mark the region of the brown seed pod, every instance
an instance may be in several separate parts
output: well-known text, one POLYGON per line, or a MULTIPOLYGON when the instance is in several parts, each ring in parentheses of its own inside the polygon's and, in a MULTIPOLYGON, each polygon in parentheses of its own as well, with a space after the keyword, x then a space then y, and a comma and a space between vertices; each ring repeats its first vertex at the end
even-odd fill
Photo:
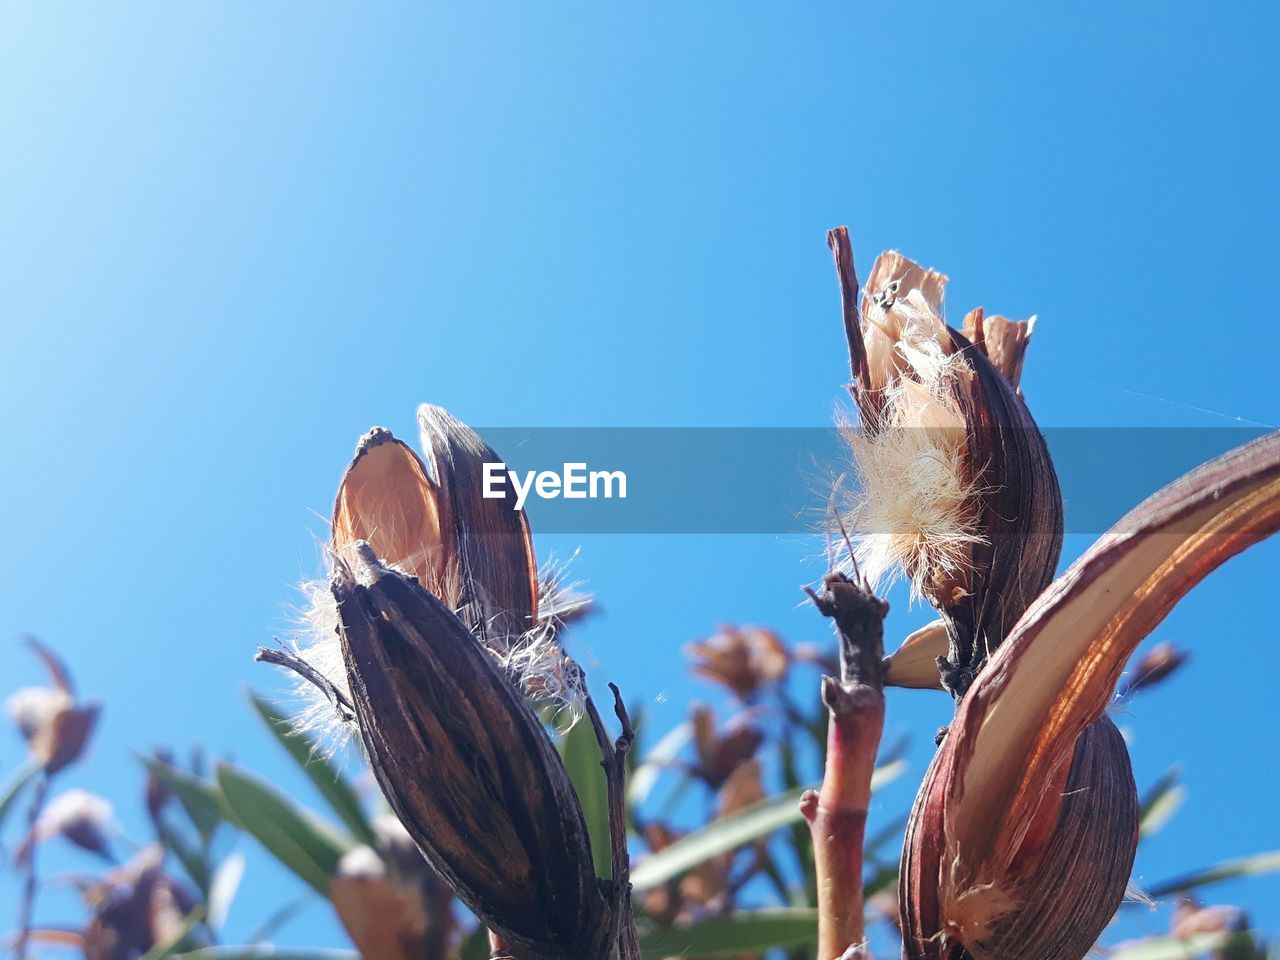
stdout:
POLYGON ((945 686, 959 697, 1029 604, 1052 580, 1064 536, 1061 495, 1047 447, 1017 387, 1033 321, 984 320, 981 309, 967 315, 964 334, 942 320, 946 276, 923 268, 894 251, 879 256, 860 295, 847 229, 839 228, 829 234, 840 283, 853 379, 850 390, 859 408, 861 431, 848 433, 864 493, 849 525, 864 536, 857 560, 873 580, 900 564, 917 590, 942 613, 950 648, 943 670, 945 686))
POLYGON ((358 541, 368 542, 378 557, 405 570, 459 614, 478 639, 499 655, 507 655, 514 641, 531 629, 538 615, 538 580, 529 527, 523 511, 514 508, 514 497, 483 499, 481 473, 484 463, 502 460, 475 432, 440 408, 423 404, 419 411, 426 462, 387 430, 375 427, 360 441, 354 459, 344 475, 335 502, 332 533, 334 553, 340 557, 358 541))
POLYGON ((909 823, 900 876, 904 951, 913 960, 974 960, 1035 957, 1039 960, 1077 960, 1087 954, 1114 914, 1126 890, 1137 848, 1139 807, 1136 788, 1125 743, 1113 723, 1105 717, 1086 728, 1078 741, 1065 783, 1055 787, 1064 797, 1035 866, 1019 865, 1024 878, 1004 886, 974 887, 955 897, 953 889, 935 879, 944 874, 946 851, 938 839, 946 836, 944 790, 934 784, 949 768, 945 742, 920 792, 909 823))
POLYGON ((1025 613, 963 699, 913 809, 904 850, 900 894, 904 923, 904 954, 911 960, 1018 960, 1030 956, 1052 960, 1079 960, 1119 905, 1137 841, 1134 787, 1124 743, 1104 715, 1129 655, 1185 593, 1227 559, 1280 529, 1280 432, 1254 441, 1194 470, 1135 508, 1052 584, 1025 613))
POLYGON ((357 543, 337 567, 332 588, 338 606, 342 650, 361 735, 382 792, 431 864, 451 884, 461 900, 523 960, 588 960, 605 957, 616 933, 611 911, 595 875, 582 811, 562 763, 541 723, 505 673, 483 649, 456 615, 412 578, 385 567, 367 544, 357 543))

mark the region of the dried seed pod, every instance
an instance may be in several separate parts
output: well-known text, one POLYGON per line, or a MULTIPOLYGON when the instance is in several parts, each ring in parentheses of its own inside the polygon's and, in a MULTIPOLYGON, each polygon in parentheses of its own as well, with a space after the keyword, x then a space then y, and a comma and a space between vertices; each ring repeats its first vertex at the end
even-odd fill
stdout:
POLYGON ((1029 608, 964 697, 913 809, 904 851, 900 892, 904 923, 904 955, 912 960, 1018 960, 1029 955, 1048 960, 1080 960, 1119 905, 1137 842, 1136 799, 1125 745, 1104 715, 1128 656, 1183 595, 1228 558, 1280 529, 1280 434, 1272 434, 1209 462, 1149 498, 1110 530, 1029 608))
POLYGON ((1041 847, 1034 871, 1006 884, 957 890, 935 879, 946 869, 945 853, 935 841, 946 836, 944 791, 932 782, 949 767, 946 740, 931 769, 909 822, 901 874, 903 937, 907 957, 955 960, 965 956, 1001 960, 1031 957, 1046 960, 1077 960, 1088 953, 1122 901, 1130 877, 1137 846, 1139 811, 1137 792, 1125 744, 1115 725, 1106 716, 1087 727, 1078 740, 1065 781, 1052 787, 1063 798, 1047 837, 1027 837, 1026 844, 1041 847))
POLYGON ((342 650, 362 738, 382 792, 434 868, 450 882, 460 899, 524 960, 588 960, 605 957, 615 933, 610 909, 595 876, 582 812, 562 763, 542 725, 519 692, 458 618, 413 578, 385 567, 368 545, 357 543, 337 568, 331 589, 338 604, 342 650))
POLYGON ((50 673, 54 686, 20 688, 6 700, 6 707, 26 742, 33 761, 44 769, 46 775, 52 775, 79 759, 86 748, 101 709, 98 703, 82 704, 76 700, 73 682, 67 668, 52 650, 34 638, 27 641, 50 673))
POLYGON ((943 667, 945 686, 959 697, 1023 611, 1053 578, 1064 534, 1061 497, 1048 449, 1016 386, 1033 321, 1018 323, 971 312, 966 321, 968 336, 944 324, 942 303, 947 278, 890 251, 876 259, 861 299, 847 231, 840 227, 829 235, 840 281, 853 380, 850 389, 860 411, 861 432, 849 432, 863 493, 848 526, 861 534, 855 558, 873 583, 895 568, 903 568, 915 588, 943 614, 951 649, 943 667))
POLYGON ((753 713, 743 713, 718 727, 715 715, 709 708, 697 706, 692 709, 690 718, 697 761, 692 773, 713 790, 719 790, 741 766, 751 761, 764 739, 764 733, 753 722, 753 713))
MULTIPOLYGON (((183 884, 163 869, 164 851, 158 844, 144 847, 127 863, 84 890, 84 898, 90 912, 90 918, 83 932, 83 952, 86 960, 127 960, 145 955, 158 945, 172 943, 186 927, 186 919, 197 904, 183 884)), ((202 927, 188 932, 191 944, 201 946, 208 945, 208 934, 202 927)))
POLYGON ((502 459, 473 431, 439 407, 423 405, 419 411, 426 462, 384 428, 376 428, 363 437, 340 485, 334 508, 333 548, 339 558, 358 541, 368 542, 378 557, 410 573, 457 613, 478 639, 500 656, 508 655, 514 643, 532 627, 537 617, 538 577, 529 528, 524 512, 515 508, 513 495, 489 499, 481 497, 483 463, 502 459))
POLYGON ((455 547, 464 590, 458 615, 482 641, 501 655, 509 657, 538 620, 539 583, 530 530, 524 511, 515 507, 516 496, 509 488, 503 498, 483 498, 483 464, 500 462, 501 458, 477 433, 439 406, 424 404, 417 409, 422 446, 436 484, 443 513, 453 525, 455 547))
POLYGON ((884 659, 885 672, 884 683, 888 686, 923 689, 944 689, 938 667, 938 659, 947 657, 949 650, 949 641, 945 621, 936 620, 908 635, 892 655, 884 659))
POLYGON ((791 655, 781 638, 771 630, 756 626, 738 627, 726 624, 712 637, 686 646, 685 653, 693 662, 692 673, 723 686, 744 702, 752 702, 764 691, 780 683, 785 677, 790 665, 791 655))
POLYGON ((411 883, 389 874, 386 865, 374 850, 366 846, 359 846, 346 853, 339 862, 329 889, 329 899, 348 934, 364 960, 417 960, 424 957, 439 958, 447 955, 449 927, 443 931, 444 937, 435 936, 434 952, 428 946, 429 938, 438 932, 433 930, 418 889, 411 883))
POLYGON ((478 640, 514 674, 528 695, 567 703, 576 709, 582 697, 579 670, 565 657, 559 638, 562 625, 585 612, 589 600, 561 586, 556 570, 539 575, 529 525, 511 490, 500 498, 483 497, 483 464, 502 460, 477 433, 439 407, 423 404, 418 413, 426 462, 384 428, 375 428, 363 438, 341 482, 335 503, 332 533, 333 556, 340 558, 357 542, 368 542, 381 560, 409 573, 453 610, 478 640))

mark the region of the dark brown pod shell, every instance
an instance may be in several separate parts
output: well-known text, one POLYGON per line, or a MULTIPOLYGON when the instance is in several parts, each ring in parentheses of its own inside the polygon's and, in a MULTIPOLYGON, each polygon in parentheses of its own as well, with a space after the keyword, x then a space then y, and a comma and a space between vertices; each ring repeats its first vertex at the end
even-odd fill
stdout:
POLYGON ((593 960, 607 956, 612 917, 596 878, 582 812, 564 767, 542 725, 508 678, 457 617, 415 580, 382 565, 367 546, 358 543, 350 558, 340 563, 331 587, 338 605, 343 654, 363 742, 383 794, 433 867, 451 884, 460 899, 523 960, 593 960))
POLYGON ((503 460, 475 431, 440 407, 423 403, 418 411, 422 447, 436 487, 442 513, 453 530, 463 592, 457 610, 463 621, 484 644, 500 655, 509 654, 536 622, 538 614, 538 576, 530 529, 525 513, 515 507, 515 494, 508 488, 503 498, 484 498, 483 465, 503 460))
POLYGON ((938 755, 915 805, 904 850, 899 893, 902 909, 904 957, 913 960, 1080 960, 1087 955, 1123 900, 1138 845, 1139 808, 1136 788, 1125 743, 1115 725, 1105 716, 1087 727, 1079 737, 1065 787, 1050 782, 1046 792, 1063 798, 1047 842, 1031 829, 1007 876, 990 889, 958 890, 947 886, 965 871, 948 862, 944 818, 938 801, 950 756, 945 749, 938 755))

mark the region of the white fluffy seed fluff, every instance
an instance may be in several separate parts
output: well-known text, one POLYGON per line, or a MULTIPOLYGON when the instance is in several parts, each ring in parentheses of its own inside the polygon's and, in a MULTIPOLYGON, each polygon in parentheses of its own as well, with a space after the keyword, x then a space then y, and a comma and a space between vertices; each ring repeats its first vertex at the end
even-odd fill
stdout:
MULTIPOLYGON (((940 341, 946 327, 919 291, 913 290, 889 306, 888 317, 898 332, 893 344, 895 366, 900 368, 888 381, 880 421, 875 431, 860 432, 848 425, 842 430, 851 448, 858 490, 841 517, 853 540, 853 561, 877 590, 904 573, 911 581, 913 598, 918 598, 927 581, 963 581, 972 547, 982 539, 976 530, 976 484, 967 478, 965 421, 955 399, 957 379, 968 371, 962 355, 945 351, 940 341)), ((853 567, 846 555, 841 566, 853 567)))
MULTIPOLYGON (((530 700, 557 708, 557 720, 570 726, 582 716, 585 688, 581 668, 564 652, 561 631, 565 624, 581 616, 589 607, 592 599, 566 578, 568 562, 548 561, 539 573, 538 619, 528 631, 508 641, 505 655, 489 650, 530 700)), ((332 686, 350 700, 350 690, 339 638, 337 606, 327 580, 310 580, 298 585, 303 601, 290 641, 294 654, 316 670, 332 686)), ((319 750, 331 755, 344 747, 352 738, 353 730, 319 687, 300 676, 293 677, 293 691, 302 708, 294 715, 294 728, 311 736, 319 750)))

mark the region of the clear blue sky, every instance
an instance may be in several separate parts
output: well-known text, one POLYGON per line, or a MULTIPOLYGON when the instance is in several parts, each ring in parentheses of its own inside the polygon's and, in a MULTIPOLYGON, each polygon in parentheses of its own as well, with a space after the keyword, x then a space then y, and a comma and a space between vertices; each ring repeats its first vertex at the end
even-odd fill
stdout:
MULTIPOLYGON (((316 537, 354 440, 373 423, 413 436, 414 405, 429 399, 480 425, 824 425, 847 373, 826 228, 848 222, 862 263, 892 245, 953 275, 950 302, 1041 318, 1023 385, 1043 425, 1280 424, 1273 266, 1280 257, 1275 169, 1278 12, 1273 4, 750 4, 706 1, 694 4, 131 4, 127 10, 14 3, 0 17, 0 410, 4 559, 0 561, 0 677, 6 690, 40 675, 15 638, 29 630, 63 651, 87 692, 108 705, 92 756, 73 780, 112 797, 126 825, 142 833, 132 750, 200 741, 303 790, 242 700, 246 684, 271 689, 276 679, 252 662, 253 647, 287 625, 292 583, 317 571, 316 537)), ((1142 855, 1146 879, 1280 845, 1274 729, 1274 591, 1280 543, 1240 557, 1196 591, 1157 633, 1193 649, 1193 666, 1126 716, 1140 784, 1180 761, 1192 791, 1186 807, 1142 855)), ((775 623, 793 640, 822 639, 823 626, 795 604, 813 546, 789 537, 587 537, 578 566, 607 609, 580 637, 593 672, 651 700, 659 728, 676 722, 688 698, 713 692, 682 677, 680 646, 723 620, 775 623)), ((256 855, 230 927, 242 935, 297 886, 256 855)), ((890 727, 917 731, 913 783, 943 711, 915 695, 894 696, 890 727)), ((1252 906, 1265 928, 1280 931, 1280 878, 1219 887, 1213 898, 1252 906)), ((324 908, 312 908, 281 937, 298 945, 340 942, 324 908)), ((928 616, 897 601, 890 628, 903 632, 928 616)), ((0 927, 13 916, 14 884, 0 877, 0 927)), ((16 763, 19 743, 0 736, 0 769, 16 763)), ((67 919, 67 896, 50 896, 45 919, 67 919)), ((905 783, 884 801, 896 811, 912 790, 905 783)))

